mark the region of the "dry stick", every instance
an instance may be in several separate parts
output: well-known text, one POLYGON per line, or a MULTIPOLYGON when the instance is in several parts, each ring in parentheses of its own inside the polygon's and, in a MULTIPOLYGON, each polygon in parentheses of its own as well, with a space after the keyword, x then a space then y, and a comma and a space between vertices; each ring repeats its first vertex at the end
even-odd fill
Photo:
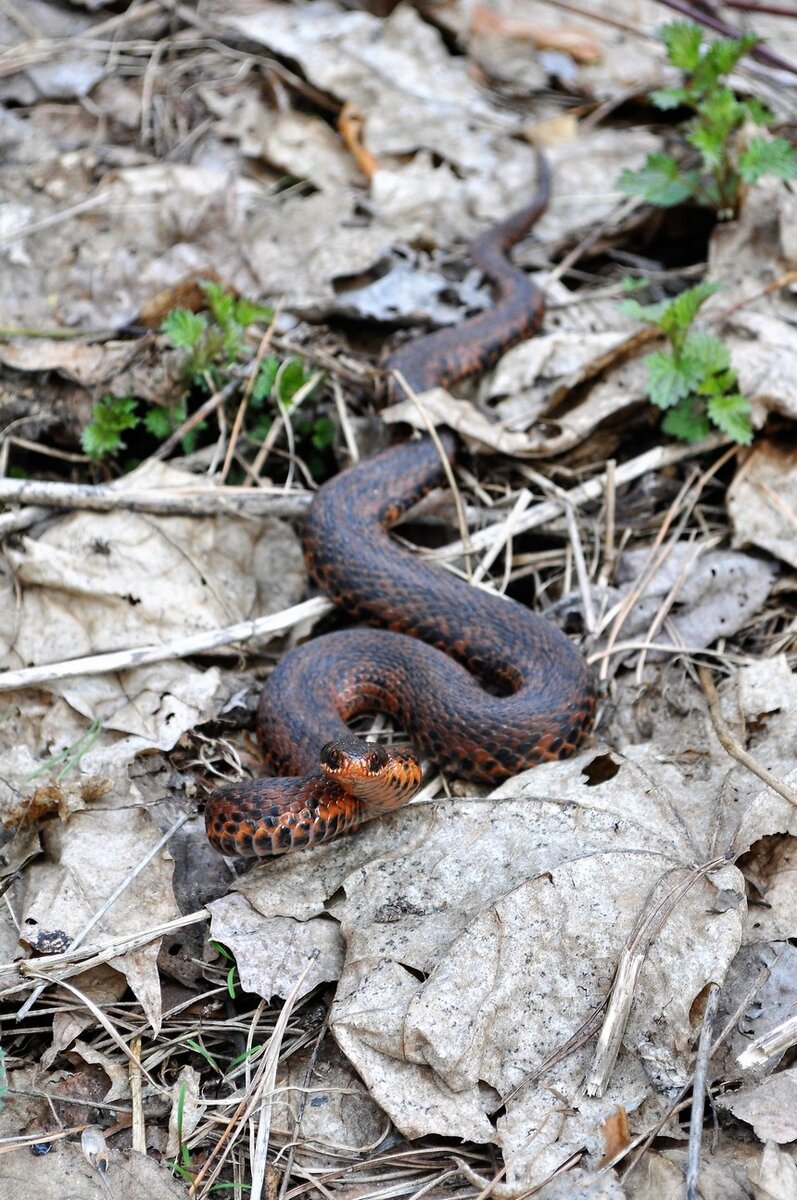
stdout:
POLYGON ((106 512, 120 510, 175 516, 211 516, 221 514, 245 514, 257 518, 263 516, 281 516, 292 518, 300 517, 312 497, 308 492, 287 493, 279 488, 222 487, 199 482, 175 488, 166 487, 123 490, 114 486, 0 478, 0 504, 17 505, 43 505, 49 508, 63 508, 106 512))
MULTIPOLYGON (((627 616, 647 585, 678 540, 688 518, 695 506, 703 490, 712 477, 737 450, 737 446, 733 445, 701 475, 694 485, 684 485, 668 511, 654 541, 645 564, 637 582, 622 602, 613 623, 607 643, 607 649, 612 649, 627 616), (668 547, 657 553, 657 549, 662 542, 682 502, 689 499, 680 522, 675 531, 668 547)), ((608 658, 605 665, 608 667, 608 658)))
POLYGON ((165 458, 180 444, 181 440, 203 420, 214 411, 223 406, 225 401, 232 395, 240 385, 241 380, 237 376, 228 381, 223 387, 214 393, 169 436, 149 457, 155 460, 161 460, 165 458))
MULTIPOLYGON (((585 1084, 587 1096, 600 1096, 604 1095, 626 1029, 637 977, 652 944, 676 908, 694 886, 711 871, 726 864, 727 858, 719 857, 692 869, 685 880, 676 884, 658 900, 652 910, 641 918, 623 950, 616 975, 611 987, 605 1017, 585 1084)), ((651 893, 664 881, 663 875, 651 893)))
POLYGON ((359 449, 342 388, 338 379, 333 376, 331 380, 331 385, 340 427, 351 463, 357 463, 360 458, 359 449))
POLYGON ((37 959, 30 963, 26 959, 0 964, 0 974, 6 973, 27 975, 35 975, 38 979, 46 975, 48 982, 59 981, 62 975, 56 968, 64 967, 67 975, 90 970, 114 957, 120 957, 128 951, 137 949, 157 939, 210 918, 210 912, 205 908, 138 933, 118 937, 104 946, 65 951, 37 959), (53 968, 53 980, 47 973, 53 968))
POLYGON ((141 1060, 141 1036, 137 1035, 131 1042, 131 1048, 135 1059, 129 1063, 129 1080, 132 1108, 132 1147, 135 1152, 146 1154, 146 1141, 145 1122, 142 1093, 141 1060))
MULTIPOLYGON (((729 440, 725 435, 716 433, 697 443, 662 446, 656 447, 617 467, 613 474, 615 486, 619 487, 646 474, 689 458, 703 454, 728 445, 729 440)), ((529 510, 518 518, 513 531, 515 535, 543 525, 561 515, 567 505, 578 507, 585 503, 600 498, 606 488, 607 472, 603 473, 571 489, 564 500, 556 498, 545 501, 529 510)), ((492 527, 469 534, 469 548, 474 551, 487 549, 491 545, 494 535, 492 527)), ((463 554, 465 548, 461 540, 444 546, 435 556, 455 558, 463 554)))
MULTIPOLYGON (((691 543, 691 552, 684 556, 684 560, 669 591, 663 598, 646 631, 645 640, 651 643, 662 628, 679 593, 684 582, 703 553, 712 549, 722 541, 722 535, 716 535, 701 542, 695 541, 691 543)), ((645 665, 647 660, 645 651, 640 653, 635 672, 635 682, 640 688, 643 682, 645 665)), ((676 639, 668 625, 675 644, 676 639)))
POLYGON ((714 982, 710 986, 703 1024, 700 1037, 694 1074, 686 1179, 686 1200, 699 1200, 698 1186, 700 1166, 702 1134, 704 1119, 704 1102, 706 1089, 707 1069, 712 1049, 712 1037, 720 993, 720 986, 714 982))
POLYGON ((726 7, 746 12, 757 13, 781 16, 788 18, 797 18, 797 9, 793 8, 788 8, 783 6, 749 2, 749 0, 724 0, 726 7))
POLYGON ((736 1059, 739 1066, 744 1070, 765 1064, 768 1059, 781 1054, 797 1043, 797 1016, 793 1016, 755 1039, 749 1045, 736 1059))
POLYGON ((709 711, 718 740, 729 755, 737 760, 789 803, 797 807, 797 795, 764 767, 735 740, 723 716, 718 695, 711 672, 707 666, 701 665, 698 671, 701 687, 708 703, 709 711))
POLYGON ((88 1009, 128 1060, 140 1071, 157 1094, 164 1094, 166 1089, 155 1080, 141 1063, 119 1033, 116 1028, 106 1015, 90 997, 71 984, 62 979, 58 985, 70 992, 76 999, 80 1005, 88 1009))
POLYGON ((317 619, 332 611, 332 602, 319 595, 276 614, 248 620, 167 643, 83 657, 40 666, 9 671, 0 675, 0 692, 26 687, 35 686, 77 676, 101 674, 189 656, 257 637, 283 632, 304 620, 317 619))

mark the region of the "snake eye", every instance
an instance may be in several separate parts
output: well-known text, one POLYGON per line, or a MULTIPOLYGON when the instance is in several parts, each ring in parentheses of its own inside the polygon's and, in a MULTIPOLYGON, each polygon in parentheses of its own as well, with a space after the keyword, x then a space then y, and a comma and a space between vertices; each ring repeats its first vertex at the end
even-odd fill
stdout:
POLYGON ((328 743, 321 749, 320 756, 321 762, 323 766, 329 769, 335 770, 339 768, 341 764, 341 753, 338 747, 333 743, 328 743))
POLYGON ((372 773, 377 773, 383 769, 387 761, 388 757, 385 750, 381 747, 377 746, 368 752, 365 758, 366 769, 372 773))

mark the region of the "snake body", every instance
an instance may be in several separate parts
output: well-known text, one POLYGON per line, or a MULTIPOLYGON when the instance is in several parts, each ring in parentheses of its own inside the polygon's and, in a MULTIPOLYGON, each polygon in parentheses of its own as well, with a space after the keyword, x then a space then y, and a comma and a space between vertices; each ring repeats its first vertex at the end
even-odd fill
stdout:
MULTIPOLYGON (((385 711, 409 733, 415 749, 446 771, 491 784, 537 763, 570 756, 592 724, 595 700, 590 672, 581 654, 555 626, 519 604, 471 586, 398 547, 388 530, 444 476, 439 450, 429 437, 398 445, 338 475, 317 492, 306 519, 304 538, 308 568, 316 583, 350 616, 382 629, 353 628, 327 634, 288 653, 265 683, 258 706, 257 724, 267 766, 276 777, 231 784, 212 793, 206 805, 206 828, 211 843, 223 853, 245 857, 268 857, 329 840, 406 802, 420 784, 420 764, 412 750, 387 748, 353 738, 347 723, 364 712, 385 711)), ((533 203, 476 240, 474 256, 496 287, 496 307, 454 329, 438 332, 400 349, 388 362, 418 391, 485 368, 503 348, 539 327, 543 299, 525 274, 507 263, 505 251, 529 229, 548 201, 548 171, 545 167, 533 203)), ((457 446, 451 433, 441 434, 443 452, 452 460, 457 446)))

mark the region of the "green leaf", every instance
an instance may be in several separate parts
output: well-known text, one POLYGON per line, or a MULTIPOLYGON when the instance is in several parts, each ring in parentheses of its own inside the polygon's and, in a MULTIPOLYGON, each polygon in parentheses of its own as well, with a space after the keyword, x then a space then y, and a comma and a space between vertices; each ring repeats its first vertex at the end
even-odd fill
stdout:
POLYGON ((204 1046, 195 1039, 191 1038, 187 1038, 184 1043, 196 1053, 203 1057, 214 1070, 221 1074, 222 1073, 215 1058, 210 1052, 206 1050, 204 1046))
POLYGON ((284 361, 277 374, 277 397, 283 403, 289 405, 294 396, 307 380, 304 368, 300 360, 295 358, 291 358, 284 361))
POLYGON ((733 392, 712 397, 707 402, 708 414, 713 423, 736 442, 742 445, 751 445, 753 433, 750 421, 751 406, 748 398, 737 392, 733 392))
POLYGON ((710 423, 704 411, 694 399, 689 399, 668 411, 662 421, 662 430, 666 433, 687 442, 693 442, 698 441, 707 436, 710 431, 710 423))
POLYGON ((669 88, 656 89, 648 94, 649 101, 659 110, 666 111, 675 109, 689 103, 691 96, 690 90, 684 87, 667 87, 669 88))
POLYGON ((758 125, 767 125, 772 123, 775 119, 775 115, 771 109, 755 96, 742 101, 749 119, 754 123, 758 125))
POLYGON ((145 415, 144 422, 147 431, 159 441, 165 440, 171 433, 173 429, 173 422, 167 409, 156 406, 149 409, 145 415))
POLYGON ((640 169, 635 171, 626 169, 621 174, 616 186, 624 193, 639 196, 647 202, 664 207, 669 207, 681 203, 692 194, 692 189, 683 179, 679 171, 678 165, 671 156, 661 153, 648 155, 645 165, 640 169))
POLYGON ((784 179, 792 179, 797 177, 797 157, 791 144, 785 138, 777 137, 772 139, 752 138, 745 151, 739 158, 738 169, 743 180, 748 183, 753 183, 764 175, 769 174, 784 179))
POLYGON ((245 298, 239 298, 235 303, 233 309, 234 320, 241 326, 245 328, 253 324, 267 324, 272 321, 274 314, 273 307, 256 303, 245 298))
POLYGON ((737 39, 719 39, 710 44, 705 53, 701 66, 706 73, 708 78, 714 81, 731 72, 739 61, 759 40, 756 35, 749 34, 737 39))
POLYGON ((714 126, 707 122, 700 122, 695 124, 687 136, 687 141, 700 152, 705 169, 711 171, 721 165, 727 149, 727 135, 714 126))
POLYGON ((202 314, 198 314, 183 308, 176 308, 167 314, 160 327, 162 332, 167 336, 173 347, 180 349, 190 350, 195 348, 203 336, 207 327, 207 318, 202 314))
POLYGON ((126 447, 121 435, 125 431, 136 427, 141 422, 135 411, 137 403, 135 397, 116 397, 108 395, 94 405, 91 420, 81 433, 82 448, 89 457, 97 461, 126 447))
POLYGON ((334 441, 335 433, 335 424, 329 417, 319 417, 313 423, 311 441, 316 450, 322 452, 330 447, 334 441))
POLYGON ((645 290, 649 285, 649 281, 644 277, 625 276, 620 280, 620 284, 624 292, 631 293, 637 291, 645 290))
POLYGON ((275 355, 270 355, 263 358, 252 389, 251 400, 254 406, 258 407, 271 394, 280 365, 280 359, 275 355))
POLYGON ((701 60, 702 30, 700 26, 690 22, 673 22, 659 29, 659 34, 666 48, 669 61, 672 65, 691 74, 697 67, 701 60))
POLYGON ((212 315, 219 324, 226 327, 233 318, 233 314, 235 303, 235 298, 232 293, 223 288, 220 284, 212 280, 204 280, 200 282, 200 286, 206 297, 212 315))
POLYGON ((668 301, 661 301, 654 304, 642 305, 632 297, 620 302, 619 309, 622 314, 650 325, 659 327, 663 315, 667 309, 668 301))
POLYGON ((730 354, 725 344, 713 335, 702 331, 688 333, 681 350, 681 363, 686 365, 686 370, 697 378, 705 378, 727 372, 730 365, 730 354))
POLYGON ((692 387, 692 380, 685 374, 673 355, 663 351, 658 351, 644 358, 648 369, 647 393, 651 401, 662 409, 668 409, 690 394, 692 387))
POLYGON ((692 323, 700 308, 710 296, 720 289, 718 284, 702 282, 697 285, 682 292, 673 300, 669 303, 660 321, 660 327, 668 337, 673 338, 687 330, 692 323))
POLYGON ((733 130, 741 126, 746 116, 744 105, 737 100, 734 94, 729 88, 721 87, 713 90, 699 106, 698 111, 701 118, 701 123, 710 128, 717 139, 728 137, 733 130))

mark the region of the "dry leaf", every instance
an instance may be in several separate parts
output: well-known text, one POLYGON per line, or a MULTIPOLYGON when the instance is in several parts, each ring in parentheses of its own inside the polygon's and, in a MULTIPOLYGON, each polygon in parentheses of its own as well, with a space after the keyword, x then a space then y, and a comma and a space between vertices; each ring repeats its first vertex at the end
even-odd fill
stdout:
POLYGON ((275 996, 287 997, 306 967, 310 967, 299 995, 306 995, 321 983, 338 979, 343 961, 343 947, 341 935, 335 922, 319 918, 303 921, 287 917, 265 917, 242 895, 234 893, 207 904, 211 914, 211 938, 227 946, 235 957, 242 988, 267 1000, 275 996))
POLYGON ((734 531, 734 544, 738 546, 758 545, 797 569, 797 454, 786 444, 779 444, 766 439, 757 442, 738 471, 727 493, 727 504, 734 531))

